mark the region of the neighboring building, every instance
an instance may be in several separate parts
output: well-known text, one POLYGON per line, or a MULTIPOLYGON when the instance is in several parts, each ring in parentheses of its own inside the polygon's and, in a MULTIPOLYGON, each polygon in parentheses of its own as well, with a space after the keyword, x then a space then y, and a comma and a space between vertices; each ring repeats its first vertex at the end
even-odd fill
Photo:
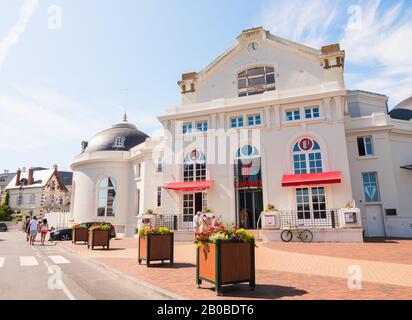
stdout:
POLYGON ((366 236, 412 237, 412 200, 411 196, 412 180, 412 97, 399 104, 388 115, 387 108, 388 97, 383 95, 359 91, 349 91, 348 98, 349 115, 345 117, 345 127, 350 168, 354 198, 362 213, 362 221, 366 236))
MULTIPOLYGON (((91 220, 111 222, 129 236, 135 232, 138 216, 153 208, 160 220, 169 215, 176 215, 175 224, 181 230, 192 228, 193 214, 207 207, 222 217, 225 223, 233 223, 249 229, 257 229, 261 211, 269 204, 273 204, 281 214, 283 226, 300 223, 313 230, 318 241, 362 241, 362 228, 346 228, 341 228, 341 208, 354 199, 361 212, 366 235, 375 236, 412 236, 412 200, 409 196, 412 185, 411 168, 412 162, 412 122, 408 119, 399 119, 406 111, 390 112, 394 119, 387 114, 387 96, 359 91, 348 91, 345 87, 343 74, 345 54, 336 43, 317 50, 272 35, 260 27, 243 31, 232 46, 202 71, 183 74, 179 82, 182 98, 181 106, 168 109, 164 115, 158 118, 165 130, 165 136, 158 139, 150 138, 126 120, 96 135, 88 142, 82 142, 82 153, 76 157, 71 167, 74 172, 73 194, 71 211, 75 222, 91 220), (377 214, 381 217, 383 229, 376 225, 377 214), (385 186, 376 182, 385 180, 385 186)), ((271 237, 277 239, 279 232, 275 230, 271 237)), ((404 109, 404 103, 396 109, 404 109)))
POLYGON ((2 204, 4 200, 5 190, 10 181, 12 180, 16 173, 11 173, 7 170, 4 170, 4 172, 0 174, 0 204, 2 204))
POLYGON ((18 169, 16 174, 6 187, 6 190, 10 196, 9 206, 14 212, 42 217, 49 212, 54 212, 69 211, 71 194, 70 193, 72 178, 72 172, 66 172, 58 171, 57 166, 53 166, 53 169, 37 168, 31 168, 27 170, 22 170, 18 169))

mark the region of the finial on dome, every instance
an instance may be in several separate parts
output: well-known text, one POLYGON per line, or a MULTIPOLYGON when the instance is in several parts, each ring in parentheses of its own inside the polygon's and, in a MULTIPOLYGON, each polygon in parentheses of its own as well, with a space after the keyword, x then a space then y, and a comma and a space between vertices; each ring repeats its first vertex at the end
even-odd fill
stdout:
POLYGON ((124 111, 123 122, 128 122, 127 117, 127 103, 128 93, 128 89, 125 89, 125 100, 124 111))

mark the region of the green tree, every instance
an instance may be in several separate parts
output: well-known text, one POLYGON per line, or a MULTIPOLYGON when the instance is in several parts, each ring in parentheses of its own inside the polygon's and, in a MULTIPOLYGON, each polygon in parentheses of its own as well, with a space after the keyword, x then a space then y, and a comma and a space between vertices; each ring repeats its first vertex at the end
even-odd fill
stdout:
POLYGON ((12 210, 10 209, 9 204, 9 194, 10 193, 6 192, 3 203, 0 206, 0 221, 10 221, 11 219, 12 210))

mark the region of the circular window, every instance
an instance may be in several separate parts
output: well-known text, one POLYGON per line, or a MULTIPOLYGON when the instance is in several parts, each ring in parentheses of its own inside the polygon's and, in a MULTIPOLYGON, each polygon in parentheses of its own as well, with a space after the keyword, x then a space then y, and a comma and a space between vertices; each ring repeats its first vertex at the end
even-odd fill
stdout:
POLYGON ((191 151, 189 156, 191 161, 195 161, 199 159, 200 157, 200 152, 198 150, 194 150, 192 151, 191 151))
POLYGON ((313 142, 312 140, 308 138, 303 138, 299 143, 299 148, 303 151, 308 151, 312 149, 313 147, 313 142))

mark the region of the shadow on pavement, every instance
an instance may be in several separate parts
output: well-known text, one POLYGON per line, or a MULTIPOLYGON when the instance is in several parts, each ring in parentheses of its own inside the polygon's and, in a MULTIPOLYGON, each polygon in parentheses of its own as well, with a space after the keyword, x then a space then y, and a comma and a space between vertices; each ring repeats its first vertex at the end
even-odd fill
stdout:
MULTIPOLYGON (((190 263, 175 263, 172 265, 166 262, 164 264, 153 262, 151 262, 150 267, 150 268, 169 269, 176 269, 191 268, 195 267, 195 265, 190 263)), ((145 262, 143 260, 142 265, 145 266, 145 262)))
POLYGON ((365 237, 364 240, 365 243, 398 243, 400 239, 401 240, 411 240, 412 242, 412 239, 404 238, 391 238, 373 237, 365 237))
MULTIPOLYGON (((244 298, 267 299, 278 299, 286 297, 293 297, 302 296, 309 293, 308 291, 295 288, 296 287, 290 287, 274 285, 260 284, 256 284, 256 287, 254 291, 251 291, 248 284, 238 284, 232 285, 223 286, 223 296, 232 298, 235 297, 244 298)), ((214 288, 207 288, 207 290, 215 291, 214 288)))

